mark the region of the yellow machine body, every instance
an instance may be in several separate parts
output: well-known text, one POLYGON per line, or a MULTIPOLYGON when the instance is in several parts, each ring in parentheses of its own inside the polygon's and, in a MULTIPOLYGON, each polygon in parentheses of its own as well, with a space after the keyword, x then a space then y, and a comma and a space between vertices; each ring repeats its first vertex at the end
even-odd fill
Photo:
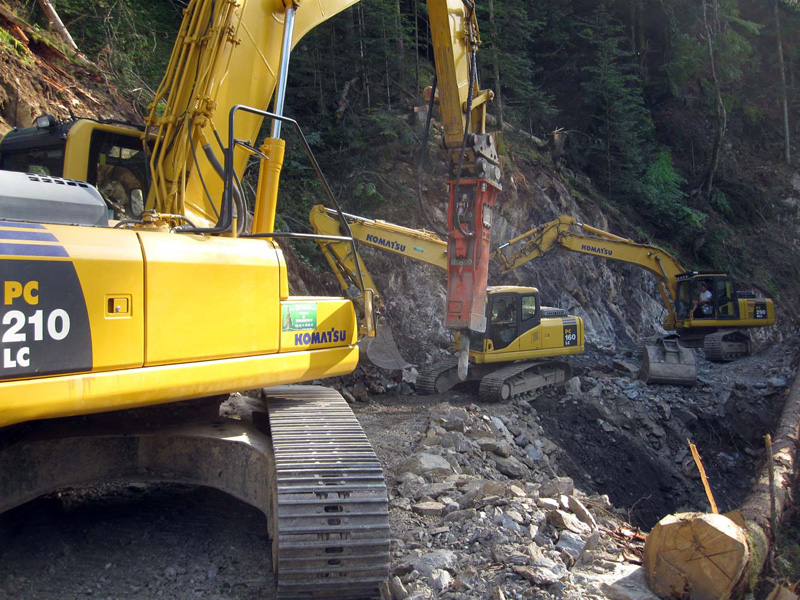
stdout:
POLYGON ((289 297, 286 267, 281 251, 273 241, 171 234, 166 232, 29 224, 0 224, 0 239, 15 235, 14 243, 0 244, 0 271, 3 275, 2 364, 0 391, 0 426, 31 420, 130 408, 245 389, 317 379, 351 372, 358 360, 356 321, 352 303, 342 298, 289 297))
MULTIPOLYGON (((119 219, 129 219, 128 228, 106 228, 47 224, 47 214, 15 226, 0 222, 0 236, 10 238, 15 230, 36 234, 16 239, 12 253, 0 253, 5 299, 2 321, 4 366, 0 376, 0 427, 27 420, 76 415, 150 405, 263 386, 311 380, 351 372, 358 360, 356 318, 352 302, 343 298, 290 298, 285 262, 273 238, 245 239, 241 208, 231 227, 214 228, 223 221, 223 181, 219 163, 227 162, 219 145, 228 143, 229 115, 233 106, 246 105, 264 111, 271 103, 289 55, 283 55, 311 29, 358 0, 214 2, 210 0, 190 1, 168 67, 145 123, 147 134, 134 127, 81 119, 63 125, 66 143, 54 129, 44 145, 56 152, 46 164, 36 164, 33 152, 20 157, 21 166, 13 170, 86 181, 97 186, 119 219), (116 207, 102 187, 122 173, 125 182, 116 207), (55 336, 62 335, 67 318, 71 327, 62 339, 48 338, 47 325, 52 316, 55 336), (288 45, 282 42, 289 17, 294 24, 288 45), (178 230, 181 226, 213 230, 214 235, 178 230), (135 197, 143 206, 133 211, 135 197)), ((441 103, 450 123, 463 129, 471 52, 478 43, 474 13, 455 0, 437 0, 430 3, 437 68, 449 74, 440 76, 441 103)), ((273 233, 283 148, 283 140, 271 136, 263 144, 253 234, 273 233)), ((249 142, 231 149, 234 178, 241 177, 257 143, 263 116, 240 110, 235 119, 235 139, 249 142)), ((472 106, 472 125, 483 130, 489 91, 477 94, 472 106)), ((31 148, 49 132, 33 129, 31 148)))
POLYGON ((513 286, 490 286, 487 292, 487 332, 483 335, 473 333, 469 361, 475 364, 512 362, 522 360, 532 360, 579 354, 584 352, 584 324, 581 318, 570 315, 564 310, 541 307, 538 289, 533 287, 513 286), (509 310, 509 315, 505 318, 497 307, 502 299, 509 310))

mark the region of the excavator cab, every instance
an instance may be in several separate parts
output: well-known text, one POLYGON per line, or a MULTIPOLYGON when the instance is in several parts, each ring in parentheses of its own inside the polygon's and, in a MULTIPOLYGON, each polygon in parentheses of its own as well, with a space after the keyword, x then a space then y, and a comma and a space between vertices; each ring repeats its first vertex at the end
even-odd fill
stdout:
POLYGON ((512 286, 489 286, 486 305, 487 329, 485 333, 470 332, 470 363, 477 364, 550 357, 558 355, 581 353, 583 349, 583 335, 582 320, 570 315, 563 309, 541 306, 539 291, 535 287, 512 286))
POLYGON ((538 292, 534 289, 522 288, 522 291, 513 291, 506 289, 501 289, 489 294, 487 301, 487 319, 488 327, 485 334, 478 334, 472 332, 471 338, 471 342, 479 342, 478 348, 484 348, 483 339, 491 341, 491 348, 495 350, 506 348, 526 332, 540 324, 540 304, 538 292))
POLYGON ((719 319, 737 319, 739 315, 739 307, 735 301, 736 295, 731 278, 727 273, 687 273, 677 283, 677 300, 676 313, 679 320, 699 321, 698 325, 702 326, 702 322, 719 319))
POLYGON ((757 297, 755 291, 741 291, 736 289, 729 274, 724 272, 689 272, 677 275, 676 288, 676 329, 680 334, 681 345, 690 348, 704 348, 706 359, 718 362, 725 362, 749 355, 752 351, 752 344, 748 335, 740 329, 769 326, 775 323, 774 302, 770 299, 757 297))
MULTIPOLYGON (((572 376, 570 364, 553 358, 582 353, 584 348, 584 328, 582 318, 570 315, 566 310, 541 305, 538 291, 535 287, 513 286, 491 286, 487 288, 486 313, 487 328, 484 333, 470 332, 469 370, 466 378, 462 380, 457 373, 457 360, 453 359, 432 364, 422 369, 417 380, 417 391, 422 394, 443 393, 462 381, 479 381, 479 396, 482 401, 491 402, 503 401, 514 398, 531 398, 544 388, 561 385, 572 376)), ((455 346, 460 347, 460 340, 456 338, 455 346)))
POLYGON ((33 126, 10 131, 0 142, 0 169, 37 175, 43 177, 56 177, 86 182, 96 187, 108 205, 109 219, 138 218, 144 209, 144 200, 148 194, 147 160, 142 144, 142 129, 112 121, 97 121, 85 119, 57 121, 49 114, 37 118, 33 126))

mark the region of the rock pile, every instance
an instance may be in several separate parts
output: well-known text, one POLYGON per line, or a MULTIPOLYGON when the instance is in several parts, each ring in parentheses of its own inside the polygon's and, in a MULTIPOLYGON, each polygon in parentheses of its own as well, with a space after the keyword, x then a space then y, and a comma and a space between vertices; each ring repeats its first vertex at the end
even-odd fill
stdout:
POLYGON ((562 389, 541 394, 533 400, 481 405, 468 390, 454 390, 436 398, 387 393, 378 401, 371 383, 372 401, 353 404, 384 465, 389 485, 393 567, 382 593, 387 600, 535 598, 653 600, 638 563, 644 538, 629 520, 647 529, 663 516, 682 510, 706 510, 707 501, 685 441, 689 437, 698 444, 718 505, 734 509, 748 490, 761 449, 761 435, 773 427, 793 375, 798 343, 792 342, 730 365, 712 365, 699 356, 700 378, 695 387, 648 386, 635 379, 634 357, 593 350, 573 361, 574 378, 562 389))
POLYGON ((556 476, 551 462, 559 449, 524 412, 532 412, 527 402, 499 407, 492 413, 474 404, 464 407, 442 403, 431 409, 430 422, 417 445, 416 452, 396 467, 390 493, 390 506, 396 561, 383 595, 392 600, 518 598, 606 598, 603 586, 615 585, 596 576, 614 571, 622 563, 620 542, 609 534, 621 525, 606 496, 587 496, 576 489, 571 478, 556 476))

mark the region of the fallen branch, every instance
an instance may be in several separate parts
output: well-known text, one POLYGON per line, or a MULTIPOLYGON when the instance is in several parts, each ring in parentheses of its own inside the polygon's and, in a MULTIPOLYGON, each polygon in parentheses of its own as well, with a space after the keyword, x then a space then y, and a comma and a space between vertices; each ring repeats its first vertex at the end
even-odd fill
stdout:
POLYGON ((775 540, 774 526, 780 523, 789 502, 795 471, 796 448, 800 431, 800 377, 795 377, 771 446, 773 460, 762 467, 756 483, 742 504, 740 510, 728 515, 689 513, 668 516, 656 525, 645 544, 644 561, 648 583, 653 591, 663 598, 679 598, 693 600, 724 600, 741 598, 752 588, 765 565, 775 540), (769 485, 772 477, 775 486, 769 485))

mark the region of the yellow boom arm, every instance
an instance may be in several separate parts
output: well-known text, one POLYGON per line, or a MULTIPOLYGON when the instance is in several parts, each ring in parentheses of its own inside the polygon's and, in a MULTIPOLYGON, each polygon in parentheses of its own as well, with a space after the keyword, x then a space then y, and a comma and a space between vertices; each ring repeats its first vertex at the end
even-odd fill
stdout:
MULTIPOLYGON (((228 140, 228 114, 238 103, 266 110, 275 90, 281 66, 284 25, 288 14, 295 20, 291 40, 291 48, 312 28, 357 2, 357 0, 325 0, 285 3, 281 0, 192 0, 187 8, 167 71, 158 90, 146 122, 150 131, 157 135, 151 158, 153 185, 147 206, 163 213, 183 214, 200 227, 216 224, 224 184, 213 161, 224 162, 218 139, 228 140)), ((258 115, 244 114, 237 118, 235 137, 255 143, 262 121, 258 115)), ((250 154, 239 148, 234 159, 234 171, 241 177, 250 154)))
POLYGON ((674 257, 657 247, 638 243, 630 239, 615 235, 582 223, 570 216, 562 215, 553 220, 512 239, 495 250, 492 256, 501 263, 503 273, 508 272, 559 247, 575 252, 606 258, 640 266, 654 274, 659 281, 659 291, 670 314, 674 319, 674 304, 677 297, 677 276, 687 271, 674 257))
MULTIPOLYGON (((411 229, 380 220, 375 220, 349 214, 345 214, 354 239, 362 243, 416 260, 425 262, 443 270, 447 270, 446 252, 447 244, 434 233, 424 230, 411 229)), ((318 240, 321 249, 343 291, 353 297, 352 286, 362 292, 358 271, 362 274, 364 288, 375 290, 375 301, 378 306, 383 306, 376 286, 360 254, 354 254, 350 242, 318 240)), ((315 234, 331 236, 340 236, 341 223, 338 218, 338 213, 321 205, 317 205, 312 208, 309 218, 315 234)))

